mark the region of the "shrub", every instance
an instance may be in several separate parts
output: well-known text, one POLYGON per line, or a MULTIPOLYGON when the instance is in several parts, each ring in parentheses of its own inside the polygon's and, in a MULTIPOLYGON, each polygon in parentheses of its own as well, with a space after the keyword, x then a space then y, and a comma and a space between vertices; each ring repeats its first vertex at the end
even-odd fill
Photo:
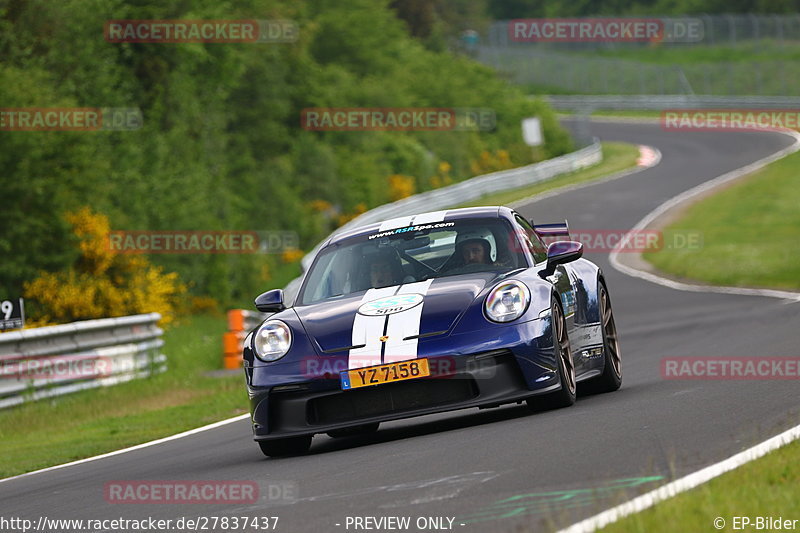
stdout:
POLYGON ((35 279, 24 284, 24 295, 31 303, 29 310, 33 324, 40 325, 153 312, 162 314, 161 324, 173 322, 180 299, 187 289, 175 272, 164 272, 164 268, 152 265, 144 256, 119 254, 111 249, 108 242, 109 223, 106 216, 92 211, 86 206, 75 212, 68 213, 64 218, 72 225, 73 233, 77 238, 80 256, 68 269, 58 272, 43 272, 35 279))

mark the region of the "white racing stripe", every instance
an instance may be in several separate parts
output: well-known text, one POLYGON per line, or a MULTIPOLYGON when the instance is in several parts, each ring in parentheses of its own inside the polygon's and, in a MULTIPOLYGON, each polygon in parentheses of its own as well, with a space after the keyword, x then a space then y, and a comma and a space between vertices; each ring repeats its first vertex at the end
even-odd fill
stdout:
MULTIPOLYGON (((365 345, 360 348, 354 348, 349 351, 348 368, 352 369, 381 364, 381 355, 382 343, 379 339, 383 334, 386 316, 366 316, 356 312, 352 330, 352 346, 365 345)), ((366 291, 361 301, 362 304, 381 298, 394 295, 399 288, 397 285, 383 288, 372 288, 366 291)))
MULTIPOLYGON (((366 316, 356 312, 353 324, 352 337, 352 345, 364 347, 350 349, 347 368, 352 369, 417 358, 418 339, 403 340, 407 337, 419 335, 424 299, 422 303, 404 311, 382 316, 366 316), (384 344, 381 339, 385 334, 387 338, 384 344)), ((426 294, 433 280, 428 280, 401 285, 369 290, 362 296, 361 304, 382 298, 402 294, 426 294)))
POLYGON ((415 226, 420 225, 441 222, 443 221, 448 211, 446 209, 441 211, 436 211, 422 214, 418 215, 413 218, 413 223, 415 226))
POLYGON ((394 229, 410 226, 411 221, 414 216, 406 216, 389 220, 382 223, 378 231, 381 232, 394 229))
MULTIPOLYGON (((403 340, 407 337, 419 335, 424 299, 423 303, 405 311, 390 315, 386 331, 387 339, 385 345, 383 363, 390 363, 417 358, 418 338, 403 340)), ((415 293, 425 295, 433 280, 429 280, 402 285, 397 294, 406 294, 415 293)))
POLYGON ((400 217, 384 221, 380 226, 378 231, 381 232, 406 227, 413 225, 418 225, 442 222, 449 210, 440 210, 442 211, 437 211, 408 216, 400 217))

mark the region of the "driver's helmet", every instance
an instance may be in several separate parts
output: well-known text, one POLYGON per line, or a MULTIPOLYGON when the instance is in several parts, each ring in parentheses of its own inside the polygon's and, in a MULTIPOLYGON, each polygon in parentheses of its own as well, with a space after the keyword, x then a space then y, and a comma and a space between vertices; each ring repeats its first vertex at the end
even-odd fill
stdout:
POLYGON ((480 242, 483 246, 487 257, 490 262, 496 261, 497 249, 494 236, 490 230, 486 228, 470 228, 459 232, 456 238, 455 246, 458 253, 461 253, 461 246, 466 243, 472 241, 480 242))

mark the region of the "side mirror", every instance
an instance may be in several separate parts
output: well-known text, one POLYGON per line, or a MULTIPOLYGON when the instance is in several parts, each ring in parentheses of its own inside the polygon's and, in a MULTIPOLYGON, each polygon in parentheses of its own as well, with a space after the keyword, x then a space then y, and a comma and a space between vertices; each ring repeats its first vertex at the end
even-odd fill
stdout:
POLYGON ((283 289, 274 289, 260 294, 255 300, 255 307, 262 312, 277 312, 286 308, 284 304, 283 295, 283 289))
POLYGON ((568 263, 579 259, 583 254, 583 245, 575 241, 558 241, 550 244, 547 249, 547 268, 549 270, 560 264, 568 263))

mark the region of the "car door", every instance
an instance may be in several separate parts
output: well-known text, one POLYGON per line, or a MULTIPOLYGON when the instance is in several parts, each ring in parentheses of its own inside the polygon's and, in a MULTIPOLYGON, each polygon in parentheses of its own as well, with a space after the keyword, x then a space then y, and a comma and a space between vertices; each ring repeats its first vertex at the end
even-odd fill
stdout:
MULTIPOLYGON (((579 280, 573 270, 567 265, 558 265, 552 274, 545 278, 553 285, 560 298, 567 326, 573 357, 575 364, 576 376, 583 372, 585 361, 580 357, 576 357, 583 348, 582 342, 572 342, 576 338, 578 325, 576 321, 577 312, 576 285, 579 280)), ((546 263, 547 255, 547 247, 533 228, 524 218, 516 214, 515 219, 518 226, 525 233, 525 242, 534 258, 537 268, 543 269, 546 263)))

